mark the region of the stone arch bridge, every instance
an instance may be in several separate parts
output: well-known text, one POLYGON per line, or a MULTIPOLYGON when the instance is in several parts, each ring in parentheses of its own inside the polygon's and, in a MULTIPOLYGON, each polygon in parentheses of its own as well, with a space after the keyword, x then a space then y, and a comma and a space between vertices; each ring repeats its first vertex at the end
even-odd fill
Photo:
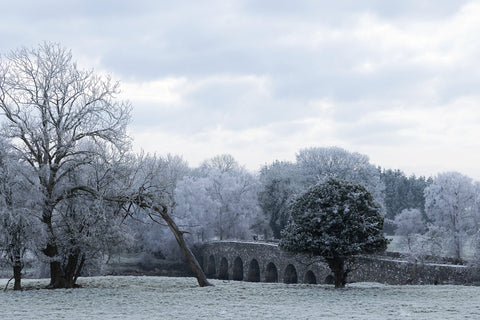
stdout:
MULTIPOLYGON (((257 282, 272 282, 316 284, 333 283, 333 277, 327 264, 319 260, 304 255, 288 253, 279 249, 277 244, 257 241, 253 242, 237 241, 217 241, 204 244, 201 250, 201 263, 207 277, 226 280, 233 280, 257 282)), ((469 282, 471 277, 469 268, 463 266, 429 263, 416 263, 403 259, 384 256, 358 256, 353 264, 346 266, 352 269, 348 277, 349 282, 360 282, 364 281, 394 284, 464 284, 469 282)))
POLYGON ((301 255, 294 255, 280 250, 277 244, 272 243, 258 242, 217 241, 205 244, 202 250, 204 272, 206 273, 207 277, 228 280, 241 280, 255 282, 313 283, 324 283, 326 279, 330 274, 330 270, 326 264, 318 263, 311 264, 310 260, 301 255))

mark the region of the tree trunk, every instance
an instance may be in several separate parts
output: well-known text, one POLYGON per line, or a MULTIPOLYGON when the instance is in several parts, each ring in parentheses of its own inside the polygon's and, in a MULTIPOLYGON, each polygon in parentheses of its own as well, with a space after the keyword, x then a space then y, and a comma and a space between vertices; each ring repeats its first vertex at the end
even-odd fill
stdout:
POLYGON ((275 239, 280 239, 281 237, 281 229, 279 225, 274 221, 270 221, 269 224, 270 227, 273 233, 274 240, 275 239))
POLYGON ((57 261, 51 262, 50 266, 51 272, 51 280, 50 285, 47 287, 51 289, 64 288, 73 288, 77 287, 76 282, 83 268, 85 260, 85 256, 79 252, 76 252, 69 255, 66 265, 62 268, 61 263, 57 261))
MULTIPOLYGON (((21 272, 23 268, 22 258, 21 251, 17 246, 13 250, 13 255, 9 256, 13 266, 14 290, 22 290, 21 283, 21 272)), ((17 244, 19 243, 18 241, 17 244)))
POLYGON ((49 285, 47 288, 51 289, 66 288, 71 288, 71 286, 69 286, 68 282, 65 278, 64 274, 61 267, 61 263, 58 261, 52 261, 50 264, 50 278, 51 280, 49 285))
POLYGON ((85 255, 81 254, 80 250, 77 250, 69 255, 67 264, 64 269, 64 275, 69 287, 77 287, 76 282, 83 268, 83 267, 85 260, 85 255))
POLYGON ((148 203, 144 200, 138 200, 137 204, 143 208, 148 208, 153 210, 159 214, 167 224, 173 233, 180 248, 185 257, 185 258, 196 278, 200 287, 213 286, 208 280, 200 265, 190 249, 189 248, 183 236, 183 232, 178 227, 174 221, 167 212, 166 207, 160 207, 156 205, 148 203))
POLYGON ((329 258, 328 257, 327 262, 330 268, 334 275, 334 280, 335 288, 341 288, 345 287, 346 283, 347 273, 345 270, 345 259, 340 257, 332 257, 334 258, 329 258))
POLYGON ((54 260, 58 254, 58 249, 56 243, 52 240, 50 240, 46 247, 42 250, 44 254, 52 260, 50 263, 50 284, 46 287, 50 289, 63 288, 69 288, 62 269, 60 261, 54 260))
POLYGON ((69 288, 69 287, 62 269, 60 261, 58 261, 58 248, 56 242, 55 235, 53 229, 52 219, 53 207, 47 201, 43 213, 42 218, 42 222, 45 224, 50 235, 50 239, 48 241, 46 247, 42 251, 50 260, 50 284, 46 287, 50 289, 63 288, 69 288))
POLYGON ((22 266, 17 264, 16 263, 13 267, 14 279, 14 290, 22 290, 21 283, 21 274, 22 266))
POLYGON ((85 254, 82 254, 82 256, 80 262, 80 263, 77 268, 74 274, 73 281, 73 283, 76 287, 76 284, 77 280, 80 275, 84 265, 86 259, 85 254))
POLYGON ((461 263, 461 241, 460 237, 457 232, 455 235, 454 233, 454 251, 455 259, 457 263, 461 263))

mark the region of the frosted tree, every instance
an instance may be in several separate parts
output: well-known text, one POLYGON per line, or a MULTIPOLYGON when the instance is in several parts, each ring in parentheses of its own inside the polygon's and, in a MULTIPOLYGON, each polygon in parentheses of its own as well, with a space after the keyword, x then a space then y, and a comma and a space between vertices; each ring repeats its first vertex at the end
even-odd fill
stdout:
POLYGON ((383 211, 384 201, 384 191, 385 187, 380 177, 380 170, 370 163, 368 156, 356 152, 352 153, 338 147, 329 147, 323 148, 316 147, 300 150, 296 156, 296 161, 299 173, 303 182, 305 189, 311 186, 325 181, 329 178, 334 178, 352 182, 363 185, 374 197, 377 203, 381 205, 383 211))
POLYGON ((161 180, 161 173, 164 167, 161 161, 156 161, 156 158, 141 156, 130 157, 130 161, 119 171, 124 175, 118 175, 119 179, 116 179, 110 182, 103 198, 118 204, 127 215, 133 215, 140 211, 146 212, 151 219, 160 224, 165 223, 173 234, 178 245, 187 262, 197 279, 200 286, 211 286, 200 265, 189 247, 184 235, 187 231, 181 228, 175 220, 168 204, 169 195, 165 193, 165 185, 161 180))
POLYGON ((282 238, 280 242, 280 248, 288 251, 322 256, 328 264, 334 275, 335 287, 345 287, 348 272, 345 268, 345 260, 357 254, 364 253, 373 253, 385 250, 388 242, 383 235, 382 231, 383 225, 383 218, 380 212, 380 206, 375 202, 373 197, 362 185, 330 178, 324 182, 310 188, 293 202, 291 206, 291 220, 282 233, 282 238))
POLYGON ((47 237, 42 253, 50 260, 51 278, 51 288, 70 286, 61 267, 56 229, 54 225, 58 213, 57 206, 64 200, 75 195, 77 187, 66 180, 70 174, 91 163, 96 158, 102 156, 87 146, 91 143, 105 143, 111 148, 123 149, 128 146, 129 140, 126 135, 126 127, 130 112, 130 104, 116 99, 120 86, 108 77, 97 76, 92 70, 80 70, 72 59, 71 52, 56 44, 44 43, 37 48, 30 49, 24 48, 13 51, 0 61, 0 110, 4 117, 3 135, 12 141, 13 146, 23 162, 29 165, 32 170, 32 175, 29 180, 32 186, 42 194, 40 220, 47 237))
POLYGON ((60 261, 64 279, 70 284, 75 285, 78 278, 81 273, 87 274, 90 268, 98 269, 103 266, 104 258, 116 250, 127 247, 131 240, 131 232, 123 222, 124 216, 121 204, 104 199, 105 191, 112 178, 109 172, 112 168, 113 159, 105 162, 98 159, 88 167, 84 167, 69 174, 67 182, 78 188, 75 197, 68 197, 57 205, 53 223, 57 237, 60 261), (97 192, 83 192, 87 190, 87 186, 97 192))
POLYGON ((233 172, 237 171, 241 169, 238 163, 232 155, 228 154, 223 154, 212 157, 214 158, 205 160, 199 167, 199 171, 203 173, 204 175, 208 174, 211 169, 215 169, 223 173, 228 172, 233 172))
POLYGON ((250 228, 254 220, 259 214, 259 209, 257 199, 258 183, 254 177, 237 164, 229 162, 228 170, 223 170, 224 166, 201 166, 200 176, 187 178, 180 182, 176 191, 176 199, 177 207, 175 213, 183 224, 194 226, 192 233, 196 234, 198 240, 207 240, 212 238, 225 239, 247 239, 250 234, 250 228))
MULTIPOLYGON (((195 242, 201 242, 220 237, 217 231, 223 231, 217 227, 217 215, 220 213, 221 205, 210 191, 213 187, 213 181, 207 177, 198 178, 190 177, 186 177, 177 185, 176 196, 176 204, 177 202, 176 214, 177 218, 181 224, 185 226, 193 237, 195 242)), ((223 237, 223 232, 221 236, 223 237)))
POLYGON ((395 235, 400 236, 403 240, 405 244, 407 250, 412 254, 415 247, 414 244, 416 238, 420 235, 426 233, 426 227, 422 217, 422 212, 418 209, 404 209, 401 213, 396 216, 394 221, 396 228, 395 235))
POLYGON ((472 223, 471 232, 470 245, 473 250, 473 255, 476 263, 480 266, 480 182, 474 182, 474 201, 472 213, 472 223))
MULTIPOLYGON (((119 83, 112 81, 110 77, 97 75, 91 70, 80 70, 72 59, 71 52, 57 44, 43 43, 38 48, 30 49, 24 48, 13 51, 0 61, 0 110, 4 118, 3 134, 12 144, 21 161, 33 170, 28 180, 31 188, 40 193, 38 200, 40 222, 45 239, 41 251, 50 263, 50 288, 73 287, 75 277, 67 276, 62 266, 67 250, 62 247, 66 242, 62 240, 62 219, 68 215, 69 201, 86 197, 90 199, 85 205, 110 202, 109 210, 130 215, 132 208, 140 208, 152 218, 159 217, 169 226, 201 285, 209 285, 198 263, 183 239, 183 234, 168 213, 168 198, 163 184, 159 183, 155 175, 159 169, 154 162, 128 155, 130 140, 126 133, 126 126, 130 117, 130 104, 118 99, 119 83), (81 172, 100 172, 89 179, 82 178, 81 172), (96 163, 101 163, 102 171, 91 167, 96 163)), ((88 214, 95 214, 96 210, 88 210, 88 214)), ((81 211, 75 206, 75 212, 81 211)))
POLYGON ((432 184, 425 189, 425 210, 428 217, 434 225, 443 228, 447 230, 450 243, 450 254, 456 259, 461 260, 463 248, 466 238, 472 227, 474 214, 473 210, 474 204, 474 187, 471 179, 457 172, 448 172, 446 173, 438 174, 434 179, 432 184))
POLYGON ((301 188, 298 182, 298 176, 296 168, 294 164, 289 162, 282 162, 276 161, 269 165, 266 165, 261 169, 259 178, 260 182, 260 189, 258 197, 260 206, 264 214, 268 218, 268 223, 273 233, 274 238, 280 239, 282 231, 286 226, 290 216, 289 209, 289 205, 301 188))
MULTIPOLYGON (((136 232, 136 245, 145 251, 166 256, 168 258, 177 258, 178 251, 178 247, 170 231, 157 223, 155 223, 147 216, 139 216, 128 222, 136 232)), ((168 154, 166 157, 154 156, 149 156, 151 162, 156 163, 157 167, 156 174, 156 184, 161 188, 164 195, 164 203, 166 204, 171 215, 175 215, 175 209, 177 205, 175 198, 175 190, 179 181, 183 179, 190 171, 188 165, 181 156, 172 155, 168 154)))
POLYGON ((411 246, 410 255, 415 261, 423 259, 429 256, 442 256, 449 247, 451 243, 448 230, 442 227, 437 226, 432 224, 428 224, 427 227, 426 232, 422 234, 418 233, 410 236, 411 238, 411 246))
POLYGON ((28 174, 28 170, 22 166, 11 152, 11 147, 4 141, 0 139, 0 248, 3 254, 13 269, 14 286, 14 290, 21 290, 21 274, 24 263, 24 254, 29 249, 33 249, 35 240, 38 240, 37 236, 37 230, 33 213, 33 202, 28 198, 35 198, 35 194, 28 189, 24 174, 28 174))

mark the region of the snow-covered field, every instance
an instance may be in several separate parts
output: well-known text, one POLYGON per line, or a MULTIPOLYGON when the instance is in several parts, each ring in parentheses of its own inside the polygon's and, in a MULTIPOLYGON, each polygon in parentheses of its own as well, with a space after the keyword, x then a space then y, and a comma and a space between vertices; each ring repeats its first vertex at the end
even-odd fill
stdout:
MULTIPOLYGON (((22 292, 7 291, 0 293, 0 319, 156 319, 354 319, 480 319, 480 287, 454 286, 389 286, 372 283, 362 283, 349 285, 346 289, 336 290, 330 286, 318 285, 294 285, 221 281, 212 280, 216 287, 198 288, 195 278, 137 277, 95 277, 78 279, 83 288, 67 290, 26 290, 22 292)), ((25 287, 37 287, 47 284, 47 280, 24 280, 25 287)), ((8 280, 0 278, 0 286, 4 287, 8 280)))

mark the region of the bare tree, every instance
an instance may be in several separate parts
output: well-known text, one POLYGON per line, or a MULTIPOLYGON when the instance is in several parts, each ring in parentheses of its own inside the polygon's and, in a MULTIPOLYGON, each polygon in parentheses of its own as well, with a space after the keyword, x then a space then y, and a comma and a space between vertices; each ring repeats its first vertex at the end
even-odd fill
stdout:
POLYGON ((296 156, 296 161, 298 168, 304 187, 307 188, 311 186, 324 181, 331 177, 360 184, 364 186, 374 197, 376 202, 382 206, 382 213, 384 210, 384 191, 385 187, 380 178, 380 171, 374 165, 369 162, 368 156, 355 152, 350 152, 344 149, 337 147, 327 147, 325 148, 315 147, 300 150, 296 156))
POLYGON ((177 184, 176 197, 178 204, 176 212, 178 218, 183 224, 191 226, 190 231, 197 236, 197 242, 216 238, 221 240, 228 239, 248 239, 251 235, 251 227, 260 213, 257 197, 258 191, 258 183, 257 179, 240 166, 230 157, 218 156, 204 162, 199 171, 201 175, 196 177, 186 177, 177 184), (206 163, 216 163, 216 165, 206 166, 206 163))
POLYGON ((208 173, 212 169, 216 169, 223 173, 235 171, 240 170, 240 166, 233 156, 229 154, 222 154, 213 157, 213 158, 205 160, 201 165, 199 169, 201 172, 208 173))
MULTIPOLYGON (((125 162, 122 171, 124 175, 117 175, 117 179, 110 182, 108 187, 103 195, 104 199, 113 203, 120 204, 126 215, 134 215, 139 209, 147 213, 152 220, 160 224, 164 221, 173 234, 187 262, 201 287, 213 285, 207 279, 200 265, 186 242, 184 235, 187 231, 181 230, 173 218, 168 205, 170 194, 164 191, 172 186, 162 180, 162 173, 165 169, 164 162, 160 161, 154 157, 136 156, 132 156, 125 162)), ((84 189, 85 191, 95 194, 95 190, 84 189)))
POLYGON ((448 232, 448 236, 450 243, 450 252, 455 259, 461 261, 465 241, 468 233, 472 233, 472 228, 475 224, 473 212, 475 200, 475 191, 472 179, 457 172, 445 172, 437 175, 431 184, 425 190, 425 212, 434 225, 443 228, 448 232))
POLYGON ((402 241, 409 253, 415 255, 416 251, 415 244, 416 238, 426 232, 426 226, 423 220, 421 211, 418 209, 404 209, 401 213, 396 216, 394 221, 396 228, 395 235, 401 237, 402 241))
POLYGON ((95 221, 95 214, 106 213, 116 216, 122 213, 127 215, 137 208, 145 210, 153 219, 160 218, 166 222, 174 234, 201 286, 209 285, 198 263, 183 239, 183 233, 169 215, 166 187, 155 179, 155 162, 144 159, 137 165, 134 161, 138 159, 129 153, 131 139, 125 134, 131 108, 128 102, 116 100, 120 85, 107 77, 97 75, 91 70, 80 70, 72 59, 71 52, 57 44, 45 43, 34 49, 23 48, 12 52, 0 62, 0 109, 5 119, 3 133, 11 142, 14 150, 22 161, 30 167, 33 172, 28 180, 32 189, 36 189, 41 196, 36 199, 41 209, 39 214, 45 236, 42 252, 50 261, 50 288, 73 287, 85 260, 84 251, 80 250, 79 230, 91 234, 93 230, 86 227, 97 223, 77 225, 87 217, 91 217, 90 221, 95 221), (91 205, 108 206, 108 210, 98 210, 91 205), (64 241, 65 232, 73 237, 73 241, 64 241), (83 203, 74 200, 84 199, 83 203))
POLYGON ((42 206, 41 221, 48 236, 45 246, 42 250, 43 254, 50 259, 51 279, 50 286, 54 288, 72 286, 67 280, 61 267, 54 217, 57 213, 57 207, 60 202, 73 195, 77 187, 67 179, 70 174, 91 163, 99 155, 88 145, 98 143, 107 144, 110 148, 123 149, 128 145, 129 140, 126 134, 126 127, 131 109, 128 103, 116 100, 116 96, 119 91, 119 84, 108 77, 97 76, 92 70, 80 70, 72 59, 72 53, 57 44, 43 43, 38 48, 32 49, 23 48, 12 52, 0 61, 0 108, 6 121, 2 131, 6 137, 11 139, 14 148, 24 162, 32 168, 34 173, 30 179, 31 186, 40 189, 42 206))
POLYGON ((0 142, 0 248, 7 261, 13 267, 14 290, 21 290, 21 274, 24 264, 24 255, 26 251, 32 247, 36 233, 34 220, 31 214, 32 209, 26 195, 32 192, 26 188, 24 177, 20 174, 23 169, 15 158, 10 152, 10 147, 2 139, 0 142))

